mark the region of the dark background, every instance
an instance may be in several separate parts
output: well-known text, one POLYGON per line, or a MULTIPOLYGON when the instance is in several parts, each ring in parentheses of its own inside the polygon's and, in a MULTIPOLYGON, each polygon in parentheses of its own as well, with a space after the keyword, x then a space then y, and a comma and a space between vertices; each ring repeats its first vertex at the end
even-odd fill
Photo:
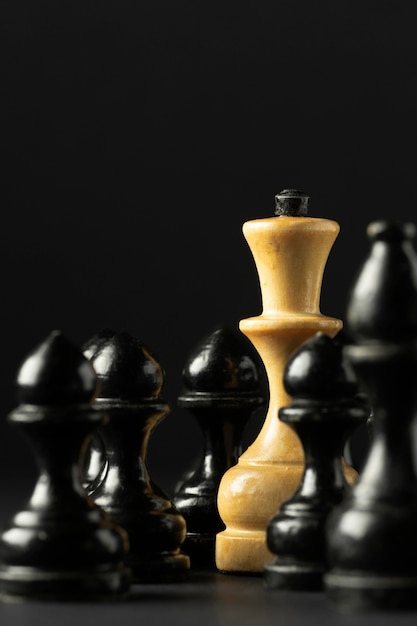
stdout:
POLYGON ((322 312, 344 319, 348 289, 368 249, 366 226, 371 221, 390 217, 414 221, 416 204, 415 161, 417 95, 416 73, 417 57, 416 24, 411 1, 301 1, 213 2, 154 0, 51 1, 3 0, 0 5, 1 131, 1 290, 2 296, 0 478, 6 487, 19 478, 25 486, 33 480, 31 451, 6 422, 6 415, 16 404, 14 382, 20 362, 52 329, 60 329, 79 346, 105 326, 128 331, 151 347, 166 371, 165 396, 173 410, 155 431, 150 444, 149 460, 154 479, 169 490, 199 450, 199 432, 193 418, 175 405, 181 386, 181 370, 195 344, 219 323, 236 326, 240 319, 261 313, 257 273, 240 228, 245 221, 274 214, 274 195, 285 187, 298 187, 310 194, 310 216, 336 219, 342 230, 330 255, 323 282, 322 312))

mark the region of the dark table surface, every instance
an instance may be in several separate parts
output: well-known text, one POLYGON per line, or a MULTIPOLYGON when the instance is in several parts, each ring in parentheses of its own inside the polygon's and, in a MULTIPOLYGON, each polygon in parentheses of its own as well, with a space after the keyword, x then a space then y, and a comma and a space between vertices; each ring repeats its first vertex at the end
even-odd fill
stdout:
MULTIPOLYGON (((265 588, 261 575, 244 575, 226 574, 213 570, 199 570, 192 567, 186 579, 181 582, 133 585, 128 598, 122 601, 96 602, 0 602, 0 626, 302 626, 312 624, 319 626, 400 626, 417 625, 417 612, 381 612, 345 614, 338 612, 328 604, 325 592, 308 592, 273 590, 265 588)), ((0 482, 0 492, 3 496, 0 512, 0 528, 22 507, 32 489, 30 482, 25 480, 23 484, 4 477, 0 482)))
POLYGON ((268 590, 264 587, 260 576, 239 576, 215 572, 191 571, 187 580, 180 583, 170 583, 133 586, 130 597, 125 601, 104 603, 76 602, 69 603, 49 602, 17 603, 0 603, 0 625, 5 626, 27 626, 36 624, 42 626, 114 626, 147 625, 204 626, 268 626, 272 625, 295 626, 312 623, 322 626, 334 625, 377 626, 400 626, 417 623, 417 613, 367 613, 346 615, 336 612, 328 606, 324 592, 292 592, 268 590))

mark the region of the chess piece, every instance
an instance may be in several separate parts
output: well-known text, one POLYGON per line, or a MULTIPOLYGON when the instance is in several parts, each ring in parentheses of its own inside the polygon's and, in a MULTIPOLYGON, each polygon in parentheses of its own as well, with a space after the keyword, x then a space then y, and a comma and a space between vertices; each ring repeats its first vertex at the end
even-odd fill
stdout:
POLYGON ((183 370, 184 389, 177 403, 191 412, 200 426, 203 436, 203 453, 197 467, 191 474, 176 490, 173 502, 186 520, 187 532, 184 549, 190 557, 192 566, 215 567, 214 547, 216 534, 224 528, 217 509, 217 495, 219 483, 225 471, 235 463, 242 452, 242 440, 244 429, 255 410, 263 404, 264 400, 261 390, 261 376, 252 345, 240 331, 221 326, 217 328, 196 347, 183 370))
MULTIPOLYGON (((88 494, 91 494, 98 486, 105 476, 107 463, 105 456, 104 445, 98 432, 94 432, 84 458, 83 484, 88 494)), ((90 359, 106 339, 111 337, 116 333, 111 329, 106 327, 88 340, 82 347, 84 356, 90 359)))
POLYGON ((105 327, 97 333, 91 337, 84 343, 82 347, 82 351, 85 357, 89 359, 94 355, 101 346, 105 342, 116 334, 114 330, 108 327, 105 327))
POLYGON ((154 428, 169 411, 169 406, 161 397, 164 373, 160 364, 145 345, 126 332, 118 332, 100 344, 97 350, 90 358, 100 383, 100 393, 96 400, 97 406, 106 411, 109 417, 108 423, 98 431, 104 444, 107 463, 105 476, 92 492, 92 496, 98 505, 108 512, 113 520, 127 531, 130 547, 126 562, 131 570, 133 582, 169 581, 182 578, 189 572, 190 558, 180 549, 186 534, 185 520, 176 510, 172 503, 152 481, 147 467, 146 456, 148 442, 154 428))
POLYGON ((54 331, 29 355, 20 368, 17 381, 20 404, 7 418, 24 432, 34 449, 39 468, 39 477, 32 495, 25 509, 17 513, 0 534, 0 597, 6 600, 27 599, 48 600, 95 599, 99 598, 108 599, 125 596, 129 585, 129 575, 123 564, 128 547, 127 535, 86 495, 81 483, 81 452, 90 432, 105 419, 105 413, 91 406, 97 386, 97 377, 92 367, 81 351, 66 339, 60 331, 54 331))
POLYGON ((347 323, 354 342, 344 348, 347 356, 373 407, 373 430, 370 449, 359 479, 348 497, 329 515, 327 535, 329 570, 325 577, 326 596, 335 608, 344 611, 417 608, 417 490, 416 463, 417 453, 415 431, 417 400, 417 257, 413 248, 414 224, 378 221, 369 224, 370 251, 359 271, 348 301, 347 323))
POLYGON ((341 460, 346 442, 356 427, 365 422, 370 412, 359 393, 358 385, 342 354, 343 342, 337 334, 333 340, 321 331, 301 345, 290 358, 284 370, 284 387, 292 399, 291 404, 280 409, 279 418, 297 433, 304 450, 305 466, 300 485, 294 495, 283 504, 267 525, 267 546, 276 558, 265 566, 264 579, 266 587, 276 589, 319 590, 323 589, 323 575, 326 570, 325 524, 330 511, 341 501, 350 488, 345 478, 341 460))
MULTIPOLYGON (((278 418, 279 408, 289 403, 289 398, 282 385, 283 370, 291 354, 307 339, 320 330, 333 337, 342 327, 341 320, 322 315, 319 308, 322 277, 329 252, 339 232, 339 225, 331 220, 306 216, 308 197, 305 193, 285 189, 277 198, 276 216, 246 222, 243 226, 243 233, 251 249, 259 275, 263 305, 262 315, 240 321, 240 329, 252 342, 263 360, 269 383, 269 406, 265 421, 256 439, 240 457, 238 463, 225 472, 219 487, 218 500, 219 513, 226 527, 216 538, 216 566, 222 572, 262 573, 265 565, 274 558, 266 543, 266 526, 271 516, 276 513, 281 503, 290 498, 299 485, 304 463, 302 446, 296 434, 278 418)), ((356 471, 347 466, 348 480, 356 479, 356 471)))

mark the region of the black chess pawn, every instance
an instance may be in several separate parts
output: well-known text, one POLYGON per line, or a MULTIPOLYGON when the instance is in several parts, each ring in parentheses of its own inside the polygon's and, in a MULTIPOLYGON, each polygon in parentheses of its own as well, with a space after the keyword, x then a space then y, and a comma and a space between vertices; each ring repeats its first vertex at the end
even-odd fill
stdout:
POLYGON ((86 494, 81 481, 82 451, 90 434, 105 418, 105 413, 91 406, 97 387, 97 377, 91 365, 81 352, 58 331, 53 331, 44 342, 29 355, 20 368, 17 381, 20 405, 8 416, 9 420, 23 431, 33 448, 39 468, 39 476, 32 495, 24 510, 18 512, 2 531, 0 537, 0 597, 6 600, 26 599, 51 600, 90 599, 124 597, 129 587, 129 575, 122 562, 129 547, 126 532, 115 525, 105 513, 86 494))
POLYGON ((359 479, 349 495, 329 517, 327 535, 329 570, 325 577, 326 594, 330 603, 341 611, 396 609, 417 609, 417 487, 416 464, 417 452, 415 436, 417 401, 417 258, 412 243, 415 230, 414 224, 379 221, 368 225, 368 235, 371 241, 370 253, 360 269, 348 302, 347 321, 354 343, 345 347, 345 352, 373 407, 373 430, 370 449, 359 479))
POLYGON ((343 343, 339 337, 333 339, 319 331, 298 349, 289 360, 284 371, 284 387, 292 399, 290 404, 279 409, 279 418, 299 435, 304 451, 305 465, 299 487, 291 498, 282 504, 279 510, 270 520, 267 527, 267 542, 269 550, 277 556, 274 560, 266 565, 264 571, 265 587, 273 589, 318 590, 323 589, 323 575, 326 569, 325 525, 329 512, 340 502, 350 488, 344 476, 342 460, 343 451, 347 440, 355 428, 366 421, 369 411, 359 394, 355 378, 344 360, 342 351, 343 343))
POLYGON ((186 533, 185 519, 178 513, 170 500, 151 480, 146 460, 148 442, 154 428, 169 411, 169 406, 161 397, 165 374, 160 364, 146 346, 127 332, 117 332, 100 344, 90 358, 100 383, 100 391, 95 403, 109 415, 108 423, 98 431, 103 442, 106 456, 106 472, 91 494, 97 504, 110 514, 112 519, 127 531, 130 548, 126 561, 132 572, 132 582, 170 581, 184 578, 189 571, 190 559, 181 549, 186 533))
POLYGON ((183 546, 190 556, 192 565, 215 567, 215 536, 225 528, 217 509, 217 494, 220 481, 225 471, 235 463, 242 452, 242 441, 244 429, 253 413, 264 403, 265 399, 261 391, 261 373, 251 344, 240 331, 221 326, 217 328, 194 349, 183 370, 184 389, 178 400, 178 405, 189 410, 198 422, 203 436, 203 450, 198 465, 181 485, 177 487, 173 500, 176 507, 183 515, 187 524, 187 536, 183 546))
MULTIPOLYGON (((107 464, 103 442, 97 430, 93 434, 89 445, 84 457, 83 484, 88 494, 92 493, 104 478, 106 472, 107 464)), ((93 355, 104 342, 115 334, 115 331, 110 328, 106 327, 90 338, 82 347, 82 353, 90 360, 93 355)))

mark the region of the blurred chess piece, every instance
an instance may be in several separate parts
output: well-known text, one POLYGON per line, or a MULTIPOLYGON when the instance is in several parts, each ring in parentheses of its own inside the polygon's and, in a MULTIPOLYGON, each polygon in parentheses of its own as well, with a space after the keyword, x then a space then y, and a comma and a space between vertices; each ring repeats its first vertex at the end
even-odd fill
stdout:
MULTIPOLYGON (((246 222, 243 226, 243 233, 250 247, 257 267, 262 295, 263 310, 261 315, 240 321, 240 329, 251 340, 264 362, 269 383, 270 398, 267 416, 259 434, 253 443, 240 457, 238 463, 225 473, 219 487, 218 504, 220 515, 226 527, 216 538, 216 566, 223 572, 262 573, 267 562, 271 561, 273 554, 267 549, 266 528, 270 517, 275 514, 281 504, 292 496, 299 484, 304 467, 303 450, 298 436, 278 418, 279 409, 289 403, 290 399, 283 386, 283 370, 290 356, 304 341, 320 330, 333 337, 342 327, 341 320, 322 315, 319 308, 323 273, 330 250, 339 232, 339 225, 332 220, 307 217, 308 195, 294 190, 285 190, 276 197, 276 216, 246 222)), ((358 475, 352 467, 346 467, 348 481, 353 482, 358 475)))
POLYGON ((359 479, 348 497, 330 514, 327 535, 329 570, 325 577, 327 598, 332 605, 344 612, 363 610, 417 609, 417 478, 416 473, 417 441, 415 436, 417 400, 417 257, 411 242, 415 232, 415 224, 380 221, 369 224, 370 251, 359 271, 350 295, 347 312, 347 323, 354 342, 345 348, 345 352, 372 405, 373 415, 371 446, 359 479))
POLYGON ((129 546, 126 532, 113 523, 107 514, 86 495, 81 482, 82 453, 91 434, 106 418, 105 412, 92 406, 97 388, 97 377, 91 365, 79 349, 66 339, 60 331, 55 331, 25 359, 20 369, 17 382, 20 404, 9 416, 9 420, 23 431, 32 445, 39 468, 39 476, 32 495, 24 510, 18 512, 0 534, 0 597, 7 600, 86 600, 125 597, 131 578, 123 563, 129 546))

